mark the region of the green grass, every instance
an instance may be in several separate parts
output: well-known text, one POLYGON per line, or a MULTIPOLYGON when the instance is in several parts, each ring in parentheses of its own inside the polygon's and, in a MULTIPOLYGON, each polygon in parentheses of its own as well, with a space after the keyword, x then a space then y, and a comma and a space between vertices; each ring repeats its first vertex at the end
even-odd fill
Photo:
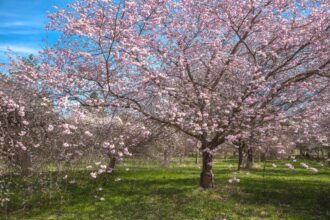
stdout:
POLYGON ((121 164, 116 175, 121 181, 115 182, 114 177, 102 176, 94 181, 89 175, 89 171, 84 170, 70 171, 67 181, 62 179, 64 174, 54 171, 35 177, 23 179, 15 177, 8 186, 13 193, 5 211, 3 207, 0 219, 154 219, 271 219, 330 219, 330 168, 322 167, 313 162, 306 162, 319 169, 318 173, 301 168, 298 161, 294 164, 297 169, 291 170, 285 167, 285 161, 275 162, 279 167, 273 168, 270 161, 266 165, 266 169, 263 173, 263 164, 256 164, 256 168, 250 171, 245 171, 235 174, 235 169, 228 169, 227 165, 231 163, 236 166, 235 161, 223 161, 217 160, 214 165, 215 181, 215 189, 203 190, 198 187, 199 167, 193 163, 175 164, 168 168, 164 169, 154 165, 143 165, 130 161, 121 164), (231 184, 227 180, 235 175, 241 179, 241 183, 231 184), (74 185, 68 182, 75 179, 74 185), (100 201, 100 197, 104 197, 104 201, 100 201), (97 190, 102 187, 102 191, 97 190))

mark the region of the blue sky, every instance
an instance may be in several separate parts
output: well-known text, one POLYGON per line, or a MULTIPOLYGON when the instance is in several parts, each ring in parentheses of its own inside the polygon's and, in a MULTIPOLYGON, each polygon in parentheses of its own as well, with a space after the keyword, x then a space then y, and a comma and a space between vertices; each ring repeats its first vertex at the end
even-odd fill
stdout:
POLYGON ((45 24, 49 21, 47 17, 48 11, 53 11, 52 6, 57 6, 60 8, 64 8, 69 3, 73 2, 73 0, 0 0, 0 63, 6 63, 7 59, 5 53, 8 47, 20 55, 35 54, 41 48, 48 43, 53 43, 56 41, 57 33, 47 33, 44 29, 45 24))

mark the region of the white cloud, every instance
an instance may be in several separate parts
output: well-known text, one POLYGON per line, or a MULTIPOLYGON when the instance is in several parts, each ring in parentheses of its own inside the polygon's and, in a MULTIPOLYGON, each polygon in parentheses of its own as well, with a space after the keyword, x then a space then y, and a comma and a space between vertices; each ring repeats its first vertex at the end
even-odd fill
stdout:
POLYGON ((16 21, 12 22, 7 22, 0 24, 0 27, 12 27, 23 26, 27 26, 27 23, 25 22, 19 21, 16 21))
POLYGON ((7 31, 9 30, 4 31, 0 30, 0 35, 4 35, 2 36, 9 35, 33 35, 42 33, 41 31, 35 30, 11 30, 7 31))
POLYGON ((41 22, 35 21, 29 21, 29 22, 17 20, 18 21, 10 21, 1 23, 0 26, 2 28, 6 28, 23 27, 42 27, 45 25, 41 22))
POLYGON ((0 51, 3 52, 8 52, 8 49, 16 53, 21 54, 36 54, 38 53, 38 49, 36 47, 32 47, 19 45, 0 45, 0 51))

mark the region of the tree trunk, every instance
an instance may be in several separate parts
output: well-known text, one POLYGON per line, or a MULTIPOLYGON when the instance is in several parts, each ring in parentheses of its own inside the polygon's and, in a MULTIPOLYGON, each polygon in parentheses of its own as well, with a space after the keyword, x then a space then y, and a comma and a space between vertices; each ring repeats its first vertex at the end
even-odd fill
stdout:
POLYGON ((244 143, 240 143, 239 145, 238 152, 238 166, 237 170, 240 171, 243 166, 243 150, 245 145, 244 143))
POLYGON ((322 160, 324 163, 325 159, 324 150, 325 149, 321 148, 321 154, 322 160))
POLYGON ((247 160, 246 167, 247 169, 251 169, 253 166, 253 152, 252 147, 248 147, 247 154, 247 160))
POLYGON ((17 154, 16 160, 15 162, 19 167, 21 174, 21 175, 26 176, 30 175, 32 168, 32 164, 30 155, 28 151, 19 150, 17 154))
POLYGON ((167 149, 165 149, 163 153, 163 162, 162 166, 164 167, 168 167, 170 163, 169 160, 169 150, 167 149))
POLYGON ((111 157, 109 163, 108 168, 108 172, 110 175, 114 174, 116 163, 116 158, 115 157, 111 157))
POLYGON ((196 149, 195 162, 197 165, 198 163, 199 153, 199 149, 196 149))
POLYGON ((260 150, 257 154, 257 158, 258 162, 261 162, 261 154, 260 150))
POLYGON ((262 162, 266 161, 266 153, 264 152, 262 152, 260 157, 261 161, 262 162))
POLYGON ((200 177, 200 186, 205 189, 209 188, 213 188, 214 182, 212 168, 213 156, 210 151, 212 148, 211 144, 205 141, 204 144, 202 141, 202 171, 200 177))
POLYGON ((328 159, 327 157, 329 168, 330 166, 330 152, 328 152, 328 159))

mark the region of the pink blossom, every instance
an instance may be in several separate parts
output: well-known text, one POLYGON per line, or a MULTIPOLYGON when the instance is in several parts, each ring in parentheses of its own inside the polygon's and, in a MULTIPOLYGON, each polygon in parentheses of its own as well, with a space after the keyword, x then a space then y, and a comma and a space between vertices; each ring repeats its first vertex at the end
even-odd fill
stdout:
POLYGON ((86 135, 90 137, 94 136, 93 135, 90 131, 86 131, 84 132, 85 134, 86 135))
POLYGON ((305 163, 301 163, 301 166, 304 168, 308 169, 310 167, 305 163))
POLYGON ((25 131, 20 131, 19 134, 19 136, 25 136, 27 132, 25 131))
POLYGON ((53 131, 54 130, 54 126, 50 124, 47 129, 49 132, 53 131))

